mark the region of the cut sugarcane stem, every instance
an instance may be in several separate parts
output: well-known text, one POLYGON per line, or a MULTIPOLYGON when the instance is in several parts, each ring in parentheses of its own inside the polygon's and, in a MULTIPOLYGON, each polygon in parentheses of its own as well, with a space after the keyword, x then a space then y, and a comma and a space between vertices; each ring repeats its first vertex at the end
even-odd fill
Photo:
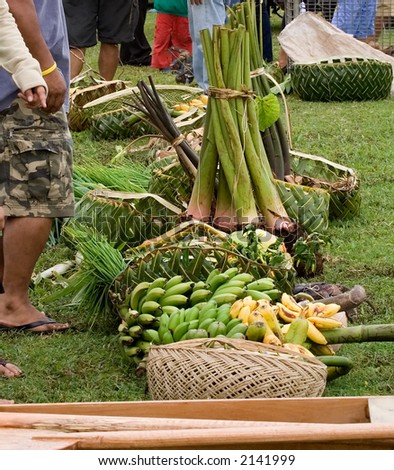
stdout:
MULTIPOLYGON (((216 171, 218 163, 218 152, 215 144, 214 131, 213 126, 209 126, 208 131, 204 132, 197 174, 188 206, 187 210, 187 214, 195 220, 209 221, 211 217, 212 201, 213 203, 216 184, 216 171)), ((208 102, 205 120, 211 122, 212 104, 211 99, 208 102)))
POLYGON ((363 325, 340 328, 324 330, 320 330, 327 340, 328 344, 362 343, 363 342, 379 342, 394 341, 394 324, 378 324, 374 325, 363 325))
POLYGON ((345 375, 348 374, 353 367, 353 364, 350 358, 343 356, 316 356, 317 360, 318 359, 327 366, 327 382, 328 382, 345 375))

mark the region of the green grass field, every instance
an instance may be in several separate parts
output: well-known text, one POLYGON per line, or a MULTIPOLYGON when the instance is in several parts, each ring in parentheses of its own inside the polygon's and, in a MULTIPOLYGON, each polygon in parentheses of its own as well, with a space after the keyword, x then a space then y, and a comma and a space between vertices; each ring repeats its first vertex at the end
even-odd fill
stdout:
MULTIPOLYGON (((289 95, 287 99, 291 118, 293 143, 296 150, 321 156, 355 169, 361 181, 362 206, 360 216, 355 219, 331 223, 328 234, 331 242, 324 250, 325 260, 324 273, 314 280, 351 286, 358 284, 365 286, 370 304, 364 303, 358 310, 357 324, 394 323, 394 220, 393 216, 394 152, 394 98, 378 102, 346 103, 309 103, 300 101, 295 95, 289 95)), ((30 334, 0 334, 1 355, 16 363, 24 370, 25 377, 13 380, 0 379, 0 397, 23 403, 147 400, 145 379, 136 377, 131 366, 122 357, 116 341, 116 328, 105 323, 89 329, 86 312, 78 312, 76 308, 64 301, 44 306, 40 300, 56 287, 49 281, 43 281, 31 292, 33 303, 59 321, 69 321, 73 328, 65 333, 48 336, 34 336, 30 334)), ((362 343, 342 346, 341 353, 352 359, 354 366, 349 374, 328 384, 324 396, 394 395, 394 348, 392 343, 362 343)), ((75 162, 81 164, 95 154, 105 162, 115 156, 115 145, 127 145, 126 141, 93 141, 88 131, 73 134, 75 145, 75 162)), ((116 77, 134 82, 151 74, 156 83, 173 83, 173 76, 159 73, 147 67, 136 68, 120 66, 116 77)), ((37 273, 72 256, 71 250, 62 244, 46 248, 36 268, 37 273)), ((280 18, 272 17, 275 58, 278 53, 277 35, 280 28, 280 18)), ((149 39, 153 37, 155 14, 148 13, 146 28, 149 39)), ((92 48, 87 55, 89 66, 96 68, 97 48, 92 48)))

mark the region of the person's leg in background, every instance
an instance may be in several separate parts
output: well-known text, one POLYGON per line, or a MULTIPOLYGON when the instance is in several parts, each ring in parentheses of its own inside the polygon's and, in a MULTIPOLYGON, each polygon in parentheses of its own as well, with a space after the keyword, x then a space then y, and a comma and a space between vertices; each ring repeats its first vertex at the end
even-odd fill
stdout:
POLYGON ((7 113, 5 119, 0 120, 1 126, 0 132, 5 136, 12 130, 15 143, 13 147, 4 139, 4 146, 0 146, 0 196, 6 219, 2 237, 0 241, 0 281, 4 290, 0 297, 0 329, 7 331, 26 329, 37 332, 61 331, 69 328, 67 324, 56 323, 31 304, 29 297, 29 286, 36 262, 46 246, 54 217, 65 217, 73 215, 74 196, 72 186, 72 140, 64 110, 51 114, 38 110, 29 110, 20 100, 16 100, 7 113), (23 132, 23 152, 18 147, 18 135, 23 132), (29 128, 33 121, 34 129, 29 128))
POLYGON ((173 45, 172 38, 175 26, 175 21, 177 17, 173 15, 158 12, 156 18, 155 30, 154 34, 151 67, 166 71, 168 70, 173 59, 169 49, 173 45))
POLYGON ((263 59, 267 62, 273 62, 273 57, 272 36, 270 18, 267 6, 265 1, 260 0, 256 0, 256 21, 257 31, 260 40, 260 32, 262 32, 263 54, 263 59), (260 24, 263 26, 261 31, 260 24))
POLYGON ((109 81, 113 79, 115 75, 119 62, 119 44, 113 44, 109 43, 101 42, 98 63, 100 76, 105 80, 109 81))
POLYGON ((212 30, 212 25, 220 25, 226 23, 226 13, 224 0, 188 0, 189 24, 189 28, 193 46, 193 71, 195 79, 199 87, 207 91, 209 85, 206 67, 204 61, 203 50, 200 35, 200 31, 206 29, 212 30))
POLYGON ((185 50, 192 53, 192 41, 189 30, 189 22, 187 17, 178 16, 174 18, 174 29, 172 37, 172 45, 176 48, 185 50))
POLYGON ((70 78, 72 79, 81 73, 85 62, 85 56, 86 48, 94 46, 97 42, 96 37, 96 20, 97 10, 94 1, 88 2, 82 6, 80 2, 76 3, 72 0, 63 0, 63 6, 66 19, 68 39, 70 50, 70 78))
POLYGON ((361 3, 360 16, 359 29, 355 35, 355 37, 363 42, 369 43, 375 41, 375 21, 377 9, 377 0, 362 0, 361 3))
POLYGON ((122 43, 120 47, 120 61, 122 65, 145 66, 149 66, 151 63, 151 57, 152 49, 145 35, 145 28, 146 16, 148 8, 148 0, 138 0, 138 19, 134 35, 134 39, 130 42, 122 43))
POLYGON ((138 5, 138 0, 134 0, 126 2, 123 0, 112 0, 109 2, 99 2, 97 16, 97 35, 100 43, 99 64, 99 71, 101 76, 106 80, 113 80, 119 63, 119 45, 123 42, 128 42, 133 40, 135 31, 138 21, 139 10, 138 5))

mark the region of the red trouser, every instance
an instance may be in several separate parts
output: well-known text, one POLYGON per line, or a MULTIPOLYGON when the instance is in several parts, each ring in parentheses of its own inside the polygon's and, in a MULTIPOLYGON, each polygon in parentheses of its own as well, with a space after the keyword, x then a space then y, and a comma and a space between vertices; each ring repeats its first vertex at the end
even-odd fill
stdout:
POLYGON ((169 51, 169 47, 173 47, 186 50, 192 53, 192 41, 190 36, 188 18, 184 17, 161 13, 157 13, 154 37, 152 52, 152 60, 151 67, 161 69, 168 68, 175 58, 169 51))

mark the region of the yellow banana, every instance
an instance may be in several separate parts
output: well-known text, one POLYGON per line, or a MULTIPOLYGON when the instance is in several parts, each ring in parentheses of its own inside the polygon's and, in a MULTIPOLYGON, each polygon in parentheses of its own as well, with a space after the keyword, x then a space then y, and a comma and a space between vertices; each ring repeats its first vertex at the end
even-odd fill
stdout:
POLYGON ((287 323, 290 323, 301 315, 301 313, 300 312, 296 312, 289 309, 282 304, 277 302, 276 306, 278 307, 278 311, 277 313, 279 317, 287 323))
POLYGON ((340 321, 333 318, 329 318, 316 316, 312 316, 307 319, 308 321, 313 323, 318 329, 328 329, 339 328, 343 327, 343 325, 340 321))
POLYGON ((294 298, 285 292, 283 292, 281 298, 281 303, 290 310, 300 313, 302 312, 302 307, 296 302, 294 298))
POLYGON ((311 345, 311 347, 310 351, 316 356, 331 356, 335 355, 335 352, 331 345, 323 345, 315 343, 311 345))
POLYGON ((237 318, 239 313, 241 309, 244 305, 244 300, 246 299, 238 299, 232 304, 230 310, 230 314, 231 318, 237 318))
POLYGON ((265 323, 266 329, 266 331, 263 339, 263 343, 278 346, 282 346, 282 342, 274 333, 267 323, 265 323))
POLYGON ((337 313, 341 310, 341 306, 340 305, 331 303, 326 305, 321 314, 323 317, 327 318, 331 317, 337 313))
POLYGON ((284 348, 298 353, 301 354, 312 357, 315 357, 313 353, 303 346, 298 344, 288 343, 284 343, 283 346, 284 348))
POLYGON ((321 302, 311 302, 308 306, 308 312, 307 316, 315 316, 330 317, 334 315, 339 311, 341 307, 337 304, 325 304, 321 302))
POLYGON ((206 105, 208 102, 208 96, 204 94, 200 96, 200 99, 202 103, 206 105))
POLYGON ((315 313, 315 304, 311 302, 309 302, 304 306, 302 314, 306 318, 317 315, 315 313))
POLYGON ((315 343, 325 345, 327 344, 327 340, 324 336, 315 325, 311 322, 310 322, 308 318, 308 330, 307 335, 309 339, 315 343))
POLYGON ((242 307, 237 317, 237 318, 241 319, 242 323, 246 324, 247 326, 249 320, 249 316, 251 313, 251 309, 249 305, 247 305, 242 307))
MULTIPOLYGON (((250 313, 247 318, 247 323, 250 325, 256 322, 260 322, 264 321, 264 317, 258 310, 258 309, 253 310, 255 311, 250 312, 250 313)), ((249 308, 248 306, 247 308, 249 308)))
POLYGON ((243 305, 246 306, 246 305, 250 306, 251 310, 255 310, 253 309, 257 308, 258 304, 257 300, 254 300, 251 296, 247 296, 243 298, 243 305))
POLYGON ((268 306, 264 307, 259 307, 254 311, 260 314, 264 319, 266 324, 270 327, 274 334, 278 337, 281 342, 283 342, 283 335, 281 331, 281 327, 280 325, 276 314, 269 304, 268 306))

